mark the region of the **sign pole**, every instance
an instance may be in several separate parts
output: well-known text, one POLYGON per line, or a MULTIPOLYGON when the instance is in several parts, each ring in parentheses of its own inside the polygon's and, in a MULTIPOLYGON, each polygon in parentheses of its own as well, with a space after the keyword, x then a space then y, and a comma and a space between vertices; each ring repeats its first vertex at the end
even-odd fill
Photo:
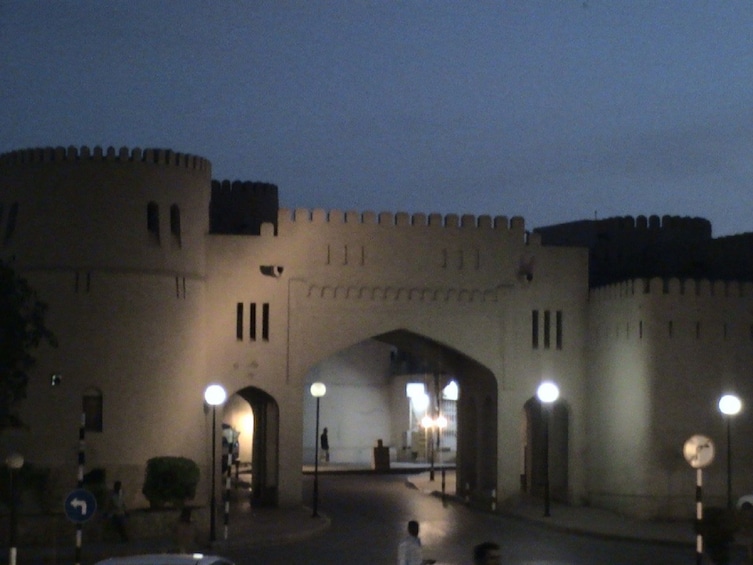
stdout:
POLYGON ((702 523, 703 518, 702 499, 702 469, 698 468, 696 472, 696 530, 697 534, 696 539, 696 565, 702 565, 703 546, 702 523))
MULTIPOLYGON (((78 471, 77 489, 83 489, 83 480, 85 460, 85 428, 86 416, 85 412, 82 412, 81 417, 79 433, 78 471)), ((82 556, 82 522, 76 522, 76 532, 75 561, 76 565, 80 565, 82 556)))
POLYGON ((696 469, 696 490, 695 494, 696 508, 696 565, 702 565, 703 559, 703 519, 702 496, 702 469, 711 464, 714 458, 714 446, 711 439, 702 435, 694 435, 685 442, 683 449, 683 455, 692 468, 696 469))

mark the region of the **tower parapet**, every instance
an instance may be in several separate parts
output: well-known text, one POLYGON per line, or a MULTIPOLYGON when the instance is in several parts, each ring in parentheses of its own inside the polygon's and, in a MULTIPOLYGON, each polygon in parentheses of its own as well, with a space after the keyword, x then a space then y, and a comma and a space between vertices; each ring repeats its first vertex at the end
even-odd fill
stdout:
POLYGON ((9 152, 0 155, 0 166, 21 166, 35 163, 70 162, 85 160, 98 160, 112 162, 140 162, 161 165, 169 165, 202 171, 212 169, 209 161, 201 157, 179 152, 175 152, 169 149, 137 148, 130 150, 124 146, 117 150, 111 146, 104 150, 101 146, 96 146, 92 149, 84 145, 80 149, 74 146, 64 147, 59 147, 31 148, 9 152))
POLYGON ((25 149, 0 155, 0 206, 9 211, 1 220, 0 229, 5 236, 0 243, 0 254, 17 256, 21 268, 92 273, 97 270, 166 273, 202 276, 205 262, 205 237, 208 221, 206 210, 211 180, 211 163, 203 158, 167 149, 109 148, 83 146, 25 149))

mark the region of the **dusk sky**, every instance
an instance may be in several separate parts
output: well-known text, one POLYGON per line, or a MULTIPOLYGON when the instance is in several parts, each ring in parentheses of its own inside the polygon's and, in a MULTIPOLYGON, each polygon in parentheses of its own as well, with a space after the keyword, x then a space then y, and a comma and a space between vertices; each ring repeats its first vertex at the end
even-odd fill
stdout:
POLYGON ((578 0, 470 2, 420 1, 196 1, 192 0, 64 1, 0 0, 0 152, 46 146, 162 147, 206 157, 213 163, 213 179, 268 181, 279 186, 282 207, 524 216, 528 228, 595 217, 663 214, 708 217, 717 236, 753 231, 753 6, 752 0, 578 0))

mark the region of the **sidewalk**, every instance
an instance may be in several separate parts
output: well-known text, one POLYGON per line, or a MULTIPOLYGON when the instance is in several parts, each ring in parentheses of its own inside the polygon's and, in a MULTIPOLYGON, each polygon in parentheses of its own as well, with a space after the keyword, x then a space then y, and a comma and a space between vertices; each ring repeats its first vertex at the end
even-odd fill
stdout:
MULTIPOLYGON (((695 545, 696 537, 692 520, 684 521, 656 521, 640 520, 622 516, 610 511, 588 507, 576 507, 554 502, 550 503, 550 516, 545 518, 543 501, 539 498, 520 496, 501 504, 497 510, 503 514, 534 522, 563 531, 591 535, 613 539, 636 540, 664 543, 695 545)), ((408 476, 407 481, 424 493, 441 496, 441 473, 436 471, 434 481, 430 481, 429 472, 408 476)), ((456 485, 454 470, 446 472, 445 485, 445 493, 455 493, 456 485)))

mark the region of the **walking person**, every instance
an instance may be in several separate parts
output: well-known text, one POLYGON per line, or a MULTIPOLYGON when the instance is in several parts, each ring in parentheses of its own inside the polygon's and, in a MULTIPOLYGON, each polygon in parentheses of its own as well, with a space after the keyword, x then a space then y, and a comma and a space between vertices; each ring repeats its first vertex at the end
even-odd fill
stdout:
POLYGON ((430 565, 436 562, 434 559, 423 559, 423 553, 421 543, 419 536, 419 523, 414 520, 410 520, 407 526, 407 534, 403 540, 398 544, 398 565, 430 565))
POLYGON ((127 518, 128 514, 124 499, 124 495, 122 487, 122 482, 118 480, 114 482, 113 489, 110 494, 108 500, 108 504, 106 513, 109 518, 115 532, 120 536, 121 540, 125 542, 129 541, 129 536, 127 530, 127 518))
POLYGON ((324 427, 320 439, 320 445, 322 452, 321 456, 326 462, 330 462, 329 446, 328 435, 328 428, 324 427))

